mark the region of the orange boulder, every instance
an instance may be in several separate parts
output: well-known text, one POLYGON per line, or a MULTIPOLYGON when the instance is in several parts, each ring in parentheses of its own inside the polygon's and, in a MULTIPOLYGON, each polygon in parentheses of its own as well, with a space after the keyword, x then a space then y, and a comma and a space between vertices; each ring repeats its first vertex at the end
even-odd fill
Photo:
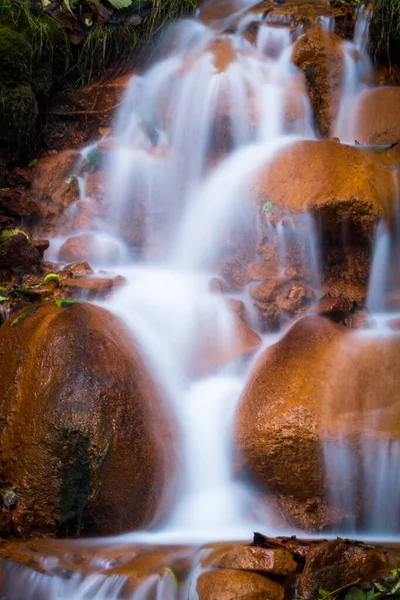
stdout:
POLYGON ((114 534, 148 524, 164 509, 168 484, 174 465, 172 428, 158 392, 142 358, 118 319, 103 309, 87 304, 59 308, 52 304, 43 304, 20 312, 18 321, 7 321, 0 330, 0 412, 3 424, 0 439, 1 458, 0 477, 2 489, 15 490, 16 497, 11 509, 14 533, 24 536, 47 533, 85 531, 100 534, 114 534))
POLYGON ((355 107, 353 117, 355 121, 354 134, 354 138, 360 143, 376 145, 388 145, 396 143, 400 140, 400 87, 391 86, 393 87, 380 87, 363 91, 355 100, 355 107))
POLYGON ((203 572, 199 577, 197 581, 197 593, 200 600, 235 600, 239 598, 243 600, 265 600, 266 597, 270 600, 283 600, 284 596, 284 591, 283 586, 257 573, 236 570, 220 569, 203 572))
POLYGON ((310 99, 314 112, 319 132, 323 136, 328 136, 331 125, 336 116, 339 104, 344 68, 344 60, 340 38, 334 34, 323 30, 319 25, 308 31, 295 42, 292 54, 292 62, 304 72, 308 85, 310 99))
MULTIPOLYGON (((398 442, 400 438, 400 411, 397 398, 400 378, 400 336, 396 333, 383 337, 360 335, 320 317, 315 316, 302 318, 281 339, 262 354, 252 372, 242 396, 236 415, 236 443, 244 464, 261 486, 273 493, 281 510, 292 524, 306 530, 317 531, 340 521, 344 516, 335 498, 347 493, 349 482, 343 479, 339 481, 327 467, 324 458, 324 443, 328 440, 336 444, 339 439, 353 458, 356 473, 363 471, 363 444, 370 444, 371 452, 377 451, 380 442, 398 442)), ((371 499, 358 490, 353 509, 355 514, 346 514, 347 518, 354 519, 368 513, 368 504, 371 499)))

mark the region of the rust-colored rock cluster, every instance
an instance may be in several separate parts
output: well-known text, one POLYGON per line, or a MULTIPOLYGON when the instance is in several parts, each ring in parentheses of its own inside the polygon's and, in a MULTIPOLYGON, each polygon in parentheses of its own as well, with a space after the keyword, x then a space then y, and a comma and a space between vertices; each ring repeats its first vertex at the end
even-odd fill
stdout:
POLYGON ((145 590, 154 598, 162 590, 164 599, 169 600, 183 595, 191 599, 197 597, 201 600, 285 600, 293 600, 299 597, 309 600, 317 598, 321 589, 327 594, 334 594, 335 598, 344 598, 353 587, 366 590, 373 589, 373 582, 388 573, 390 563, 389 556, 384 549, 340 539, 315 541, 284 537, 271 538, 255 533, 253 544, 246 544, 234 542, 204 546, 200 548, 191 546, 159 547, 130 545, 130 543, 78 545, 70 541, 59 542, 40 540, 33 540, 29 545, 23 542, 6 542, 0 545, 0 571, 3 591, 12 590, 12 570, 9 565, 17 564, 23 573, 28 573, 30 569, 42 574, 42 583, 59 578, 59 574, 66 578, 73 574, 88 578, 96 574, 101 575, 97 583, 112 577, 118 591, 116 597, 123 599, 145 590), (57 559, 57 569, 51 567, 57 559))

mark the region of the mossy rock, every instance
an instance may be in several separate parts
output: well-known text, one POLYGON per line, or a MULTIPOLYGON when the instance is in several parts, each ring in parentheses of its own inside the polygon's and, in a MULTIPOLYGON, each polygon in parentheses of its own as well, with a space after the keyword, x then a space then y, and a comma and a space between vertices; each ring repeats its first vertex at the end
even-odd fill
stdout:
POLYGON ((8 152, 12 153, 18 150, 23 146, 28 144, 38 113, 38 107, 36 99, 32 89, 30 85, 20 85, 12 88, 0 86, 0 145, 4 144, 7 148, 8 152))
POLYGON ((9 87, 22 84, 31 84, 32 56, 32 47, 22 34, 6 26, 0 25, 0 81, 9 87))

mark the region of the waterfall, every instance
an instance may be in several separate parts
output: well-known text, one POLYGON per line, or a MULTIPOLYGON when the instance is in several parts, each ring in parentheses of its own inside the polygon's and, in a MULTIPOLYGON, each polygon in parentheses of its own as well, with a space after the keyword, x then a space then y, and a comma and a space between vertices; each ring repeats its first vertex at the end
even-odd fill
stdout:
MULTIPOLYGON (((235 472, 231 437, 235 410, 257 353, 250 357, 238 350, 237 316, 231 304, 243 301, 248 309, 249 280, 224 294, 212 287, 214 281, 222 288, 221 263, 234 257, 233 248, 239 236, 260 231, 259 208, 255 208, 254 187, 257 170, 268 165, 275 155, 298 140, 316 139, 304 75, 290 62, 295 37, 288 27, 274 27, 256 15, 257 29, 254 45, 244 37, 250 21, 245 12, 255 1, 212 1, 203 5, 197 20, 188 19, 174 28, 162 58, 143 73, 132 77, 116 119, 107 156, 108 194, 105 219, 96 221, 95 233, 100 250, 108 240, 116 240, 121 253, 114 266, 127 282, 106 301, 99 302, 121 318, 138 343, 164 396, 169 400, 178 429, 177 454, 183 458, 177 475, 178 501, 167 518, 149 529, 126 534, 117 539, 132 543, 169 544, 247 538, 250 531, 268 527, 268 534, 281 533, 277 508, 267 506, 253 486, 235 472), (287 119, 287 104, 296 109, 294 118, 287 119)), ((400 504, 399 444, 389 442, 378 447, 368 435, 357 438, 357 452, 346 444, 340 431, 328 434, 322 454, 329 477, 330 500, 350 521, 360 494, 368 497, 363 520, 352 529, 373 534, 391 531, 390 501, 400 504), (389 482, 390 494, 385 499, 381 481, 389 482)), ((16 582, 12 598, 29 588, 29 599, 117 600, 126 582, 125 576, 77 575, 68 580, 27 573, 11 565, 16 582)), ((344 77, 335 134, 343 141, 355 142, 351 122, 355 96, 364 89, 371 70, 367 50, 370 13, 359 8, 353 42, 343 41, 344 77)), ((305 212, 299 220, 284 212, 269 225, 277 235, 278 277, 282 277, 292 242, 306 249, 312 292, 321 290, 321 247, 314 218, 305 212)), ((374 313, 383 312, 400 254, 400 216, 396 216, 391 227, 383 221, 376 231, 368 303, 374 313)), ((169 577, 154 573, 126 597, 135 600, 177 598, 169 577)), ((278 340, 282 333, 264 333, 258 330, 263 351, 278 340)), ((364 336, 386 336, 387 320, 376 317, 376 327, 364 336)), ((318 24, 331 33, 334 24, 330 17, 321 17, 318 24)), ((81 199, 86 199, 85 180, 79 177, 81 199)), ((347 413, 344 401, 344 424, 354 420, 354 414, 347 413)), ((344 360, 340 370, 344 377, 352 377, 344 360)), ((327 381, 326 410, 329 415, 329 385, 327 381)), ((371 414, 367 426, 373 431, 375 423, 371 414)), ((297 533, 289 525, 284 533, 297 533)))

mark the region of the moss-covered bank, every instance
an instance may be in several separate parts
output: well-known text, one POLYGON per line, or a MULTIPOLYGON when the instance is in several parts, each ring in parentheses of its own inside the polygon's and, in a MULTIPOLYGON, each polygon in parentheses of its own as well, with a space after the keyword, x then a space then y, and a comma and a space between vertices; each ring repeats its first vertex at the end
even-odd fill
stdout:
POLYGON ((193 9, 197 0, 155 0, 151 2, 140 2, 129 0, 62 0, 0 0, 0 154, 8 159, 16 157, 24 149, 29 149, 35 134, 35 127, 40 109, 55 90, 66 83, 76 85, 102 75, 108 69, 132 57, 138 46, 147 42, 164 23, 193 9))

